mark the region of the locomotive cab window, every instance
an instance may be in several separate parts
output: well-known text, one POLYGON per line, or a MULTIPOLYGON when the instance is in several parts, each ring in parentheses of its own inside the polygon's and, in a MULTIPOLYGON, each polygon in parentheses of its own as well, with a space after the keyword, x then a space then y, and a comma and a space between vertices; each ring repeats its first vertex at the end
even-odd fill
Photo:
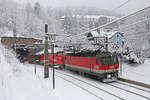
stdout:
POLYGON ((97 58, 96 60, 96 64, 99 64, 99 62, 97 58))
POLYGON ((118 58, 115 56, 109 56, 105 57, 102 57, 101 59, 102 65, 114 64, 118 63, 118 58))

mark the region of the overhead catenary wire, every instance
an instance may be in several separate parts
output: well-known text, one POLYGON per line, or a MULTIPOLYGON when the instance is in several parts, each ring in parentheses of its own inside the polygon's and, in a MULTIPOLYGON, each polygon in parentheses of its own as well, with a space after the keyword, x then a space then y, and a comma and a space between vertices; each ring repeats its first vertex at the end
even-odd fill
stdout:
POLYGON ((149 21, 150 19, 150 18, 146 18, 146 19, 138 21, 134 23, 123 26, 120 28, 119 26, 118 30, 119 29, 131 26, 145 21, 149 21))
MULTIPOLYGON (((138 24, 143 22, 148 21, 150 20, 150 18, 146 18, 146 19, 141 20, 131 24, 125 25, 121 27, 116 28, 119 30, 123 28, 130 27, 130 26, 138 24)), ((126 36, 130 36, 131 38, 131 35, 136 35, 134 34, 126 34, 126 36)), ((129 41, 131 39, 126 39, 125 37, 125 41, 129 41)), ((132 47, 131 45, 132 51, 134 49, 133 45, 132 47)), ((101 45, 105 45, 105 43, 101 43, 101 45)), ((139 42, 139 39, 135 39, 133 40, 138 40, 139 42)), ((77 36, 83 35, 81 34, 77 36)), ((144 37, 143 39, 145 39, 144 37)), ((140 32, 140 34, 141 34, 141 33, 140 32)), ((87 43, 86 42, 86 44, 87 44, 87 43)), ((109 44, 110 44, 110 43, 109 42, 109 44)), ((132 43, 131 44, 132 46, 132 43)))
MULTIPOLYGON (((140 10, 128 15, 122 17, 117 19, 105 24, 100 26, 87 31, 83 32, 79 34, 72 35, 72 34, 65 37, 61 39, 57 39, 59 40, 57 41, 62 40, 68 37, 77 36, 83 35, 89 32, 94 31, 101 28, 105 27, 116 22, 120 21, 125 18, 129 16, 139 12, 145 9, 150 8, 150 6, 148 7, 147 7, 143 9, 140 10)), ((137 24, 139 22, 134 22, 137 24)), ((146 21, 146 19, 142 20, 145 21, 146 21)), ((148 18, 147 18, 148 20, 150 19, 148 18)), ((140 20, 139 24, 141 22, 140 20)), ((132 25, 134 24, 133 22, 132 25)), ((127 26, 126 25, 126 27, 127 27, 127 26)), ((122 28, 123 28, 123 27, 122 26, 122 28)))
MULTIPOLYGON (((139 21, 134 23, 123 26, 118 28, 119 29, 125 28, 130 26, 135 25, 142 22, 147 21, 149 21, 150 19, 150 18, 145 18, 147 19, 141 20, 139 21)), ((136 34, 126 34, 126 36, 129 36, 134 35, 136 34)), ((129 39, 125 39, 125 41, 131 40, 129 39)), ((133 39, 136 40, 140 40, 138 39, 133 39)), ((101 44, 105 44, 107 43, 103 43, 101 44)), ((80 36, 79 34, 78 36, 80 36)), ((68 43, 70 43, 69 41, 68 43)), ((111 44, 110 42, 109 44, 111 44)), ((82 34, 81 33, 81 35, 82 35, 82 34)), ((145 38, 144 37, 144 39, 145 39, 145 38)), ((65 41, 65 43, 66 43, 66 42, 65 41)), ((85 43, 84 42, 84 44, 85 44, 85 43)), ((87 43, 86 42, 86 44, 87 44, 87 43)))
POLYGON ((131 1, 133 0, 127 0, 127 1, 115 8, 110 11, 114 11, 122 7, 131 1))
MULTIPOLYGON (((122 26, 115 29, 115 30, 119 30, 130 26, 135 25, 139 23, 141 23, 145 21, 150 21, 150 18, 146 18, 146 19, 138 21, 134 23, 122 26)), ((75 35, 69 35, 65 37, 65 38, 73 36, 77 36, 77 37, 81 35, 86 34, 88 32, 83 32, 83 33, 75 35)), ((56 41, 62 40, 64 39, 60 39, 56 41)), ((128 35, 127 33, 126 37, 128 35)), ((128 34, 131 35, 133 34, 128 34)), ((102 24, 102 26, 103 26, 103 25, 102 24)))
MULTIPOLYGON (((150 8, 150 6, 135 12, 126 16, 124 16, 115 20, 111 21, 111 22, 107 23, 98 27, 92 29, 81 33, 79 34, 74 34, 74 35, 71 34, 71 35, 68 35, 68 36, 64 37, 61 38, 61 39, 58 39, 56 42, 63 40, 69 37, 75 36, 74 37, 77 37, 82 35, 85 35, 87 33, 92 31, 94 31, 98 29, 103 28, 114 23, 118 23, 119 24, 123 18, 124 19, 130 16, 135 14, 143 10, 150 8)), ((125 28, 130 26, 135 25, 139 23, 141 23, 145 21, 149 21, 150 20, 150 18, 146 18, 147 19, 141 20, 131 24, 128 24, 120 27, 120 26, 116 28, 116 30, 119 30, 123 28, 125 28)), ((131 35, 135 35, 135 34, 129 34, 131 36, 131 35)), ((128 34, 125 35, 128 36, 128 34)), ((115 29, 115 28, 114 29, 115 29)), ((127 40, 126 41, 127 41, 127 40)))

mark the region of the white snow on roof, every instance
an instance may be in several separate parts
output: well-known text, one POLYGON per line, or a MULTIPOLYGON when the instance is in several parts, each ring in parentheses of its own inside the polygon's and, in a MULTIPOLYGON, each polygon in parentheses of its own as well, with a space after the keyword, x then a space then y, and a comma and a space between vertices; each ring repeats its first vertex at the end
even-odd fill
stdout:
POLYGON ((4 37, 14 37, 13 34, 13 32, 12 31, 8 31, 6 32, 1 36, 4 37))
POLYGON ((87 15, 83 17, 85 18, 94 19, 98 19, 102 17, 105 17, 111 19, 115 19, 116 17, 115 16, 111 16, 99 15, 87 15))
POLYGON ((109 39, 110 38, 116 34, 117 33, 119 33, 117 31, 113 32, 100 32, 100 34, 96 31, 92 31, 91 33, 93 37, 106 37, 106 35, 109 39))
POLYGON ((114 16, 105 16, 108 18, 113 19, 117 18, 114 16))
POLYGON ((110 38, 116 34, 118 32, 106 32, 106 37, 107 35, 109 39, 110 38))
MULTIPOLYGON (((115 19, 116 17, 115 16, 111 16, 99 15, 86 15, 85 17, 84 15, 83 18, 90 19, 99 19, 101 17, 105 17, 111 19, 115 19)), ((83 16, 80 15, 72 15, 72 17, 81 18, 83 16)), ((63 16, 61 18, 63 19, 67 16, 63 16)))
POLYGON ((91 33, 93 37, 99 37, 101 35, 96 31, 92 31, 89 33, 91 33))
POLYGON ((82 18, 81 17, 80 15, 72 15, 72 17, 82 18))
POLYGON ((87 15, 85 16, 84 17, 84 18, 88 18, 93 19, 91 18, 95 19, 98 19, 104 15, 97 16, 99 15, 87 15))
MULTIPOLYGON (((54 48, 54 53, 56 53, 64 50, 61 48, 54 48)), ((44 52, 44 50, 41 51, 35 54, 38 55, 45 53, 44 52)), ((52 53, 50 48, 49 50, 48 48, 48 52, 51 53, 52 53)))

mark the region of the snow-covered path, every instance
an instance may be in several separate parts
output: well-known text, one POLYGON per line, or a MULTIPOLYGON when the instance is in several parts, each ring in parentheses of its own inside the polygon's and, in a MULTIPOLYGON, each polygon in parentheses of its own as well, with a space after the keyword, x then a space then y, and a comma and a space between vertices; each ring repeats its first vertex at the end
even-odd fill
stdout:
POLYGON ((51 91, 42 81, 45 79, 38 80, 40 79, 33 73, 28 72, 28 70, 26 70, 22 67, 25 67, 17 61, 10 52, 0 46, 0 100, 56 100, 58 99, 54 93, 52 89, 51 91))

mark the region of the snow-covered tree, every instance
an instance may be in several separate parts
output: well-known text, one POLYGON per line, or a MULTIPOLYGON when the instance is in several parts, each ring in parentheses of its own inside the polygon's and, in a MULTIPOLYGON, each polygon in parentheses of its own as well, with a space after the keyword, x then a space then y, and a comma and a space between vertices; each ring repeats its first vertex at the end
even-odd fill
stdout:
POLYGON ((34 12, 38 17, 40 14, 41 7, 39 3, 40 2, 36 2, 34 6, 34 12))

